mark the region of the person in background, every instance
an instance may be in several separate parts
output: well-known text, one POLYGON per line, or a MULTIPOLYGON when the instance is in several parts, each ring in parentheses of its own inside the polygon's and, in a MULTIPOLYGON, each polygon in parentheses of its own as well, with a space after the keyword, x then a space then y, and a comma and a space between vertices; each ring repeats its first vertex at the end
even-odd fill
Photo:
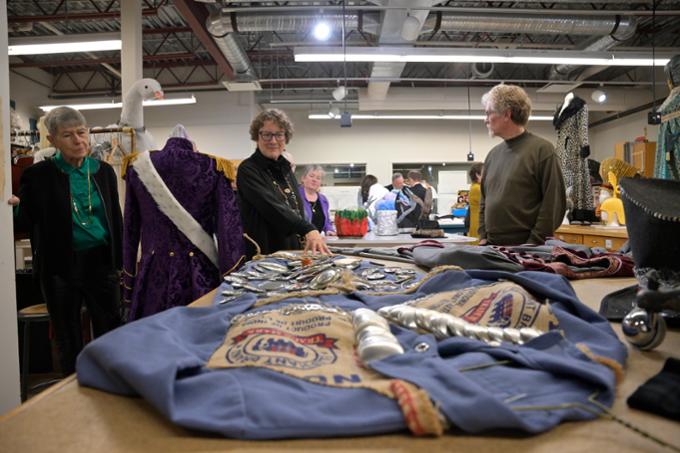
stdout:
POLYGON ((547 236, 551 236, 562 222, 566 208, 566 192, 564 180, 553 144, 527 131, 527 125, 531 110, 530 98, 522 88, 512 85, 501 84, 494 87, 481 98, 486 114, 485 123, 491 137, 499 137, 504 140, 489 152, 485 161, 481 185, 479 228, 480 245, 490 244, 497 245, 542 244, 547 236))
MULTIPOLYGON (((306 220, 302 202, 298 189, 298 183, 291 169, 291 163, 282 156, 285 147, 290 141, 294 133, 293 124, 282 110, 274 109, 265 110, 255 117, 250 126, 250 137, 257 145, 256 151, 239 165, 237 176, 238 195, 240 204, 242 222, 245 234, 259 245, 262 254, 270 254, 280 250, 293 250, 302 248, 301 242, 304 242, 304 252, 331 254, 319 230, 306 220)), ((252 258, 257 252, 255 245, 247 240, 247 258, 252 258)))
POLYGON ((467 236, 472 237, 479 238, 479 218, 481 194, 481 182, 483 171, 483 163, 474 163, 468 172, 471 182, 468 198, 469 204, 468 212, 466 218, 466 226, 468 231, 467 236))
POLYGON ((302 184, 298 187, 303 204, 305 213, 305 219, 314 225, 318 231, 323 233, 327 236, 334 236, 336 235, 331 222, 329 211, 329 204, 328 200, 320 191, 323 178, 325 174, 323 168, 319 165, 308 165, 304 169, 301 179, 302 184))
POLYGON ((401 190, 405 184, 403 175, 401 173, 397 172, 392 175, 392 184, 386 186, 386 189, 391 192, 391 191, 396 190, 401 190))
POLYGON ((413 195, 418 206, 416 210, 417 214, 417 219, 427 218, 432 210, 433 198, 432 190, 428 189, 422 182, 423 180, 421 171, 412 170, 407 173, 406 183, 408 186, 410 191, 413 195))
POLYGON ((60 107, 50 111, 45 118, 49 141, 56 150, 55 156, 27 168, 22 175, 18 197, 12 196, 8 203, 15 206, 15 220, 30 230, 33 255, 33 271, 38 282, 49 313, 63 376, 75 372, 76 358, 82 347, 81 307, 84 301, 91 319, 94 336, 98 337, 120 325, 120 301, 119 274, 122 263, 122 219, 118 196, 116 176, 111 166, 88 156, 90 150, 88 129, 84 116, 77 110, 67 107, 60 107))
POLYGON ((385 187, 378 183, 378 179, 373 175, 367 174, 362 180, 357 199, 357 204, 359 208, 363 208, 367 210, 371 218, 375 219, 375 204, 386 196, 389 192, 385 187))
POLYGON ((434 186, 431 185, 427 180, 423 179, 421 183, 426 189, 426 190, 430 191, 432 202, 431 212, 437 213, 437 204, 438 194, 434 186))

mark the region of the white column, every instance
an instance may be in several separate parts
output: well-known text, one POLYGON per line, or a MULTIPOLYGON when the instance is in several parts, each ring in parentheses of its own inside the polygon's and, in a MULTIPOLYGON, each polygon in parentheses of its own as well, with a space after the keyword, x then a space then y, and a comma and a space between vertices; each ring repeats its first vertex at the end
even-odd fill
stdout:
POLYGON ((6 202, 11 194, 11 174, 9 136, 10 129, 9 110, 9 94, 8 35, 7 9, 6 0, 0 0, 0 59, 0 190, 2 198, 0 200, 0 230, 4 233, 0 234, 0 287, 4 289, 0 293, 0 349, 0 407, 0 415, 5 413, 20 403, 19 360, 16 304, 15 269, 14 256, 14 244, 12 230, 12 209, 6 202))
POLYGON ((142 25, 142 5, 141 0, 121 0, 121 37, 122 41, 121 60, 122 86, 122 96, 125 96, 132 84, 143 77, 142 25))

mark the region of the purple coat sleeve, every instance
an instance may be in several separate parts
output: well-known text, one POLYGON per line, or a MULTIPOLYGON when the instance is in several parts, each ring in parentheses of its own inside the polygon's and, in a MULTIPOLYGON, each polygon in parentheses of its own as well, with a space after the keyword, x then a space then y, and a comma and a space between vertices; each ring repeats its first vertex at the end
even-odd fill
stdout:
POLYGON ((123 236, 123 265, 122 290, 124 303, 129 304, 132 300, 132 296, 135 280, 137 273, 137 258, 140 238, 141 224, 141 219, 139 205, 133 181, 137 179, 137 175, 133 167, 129 166, 125 177, 126 183, 126 191, 124 215, 123 236))
POLYGON ((240 214, 235 195, 228 179, 218 172, 216 190, 213 192, 215 197, 215 204, 217 212, 215 218, 216 225, 214 230, 217 238, 218 250, 218 259, 220 274, 226 273, 239 264, 239 262, 245 259, 245 248, 240 214))
POLYGON ((330 217, 329 208, 329 203, 327 197, 321 193, 319 193, 320 204, 321 204, 325 218, 324 232, 335 231, 332 224, 330 217))

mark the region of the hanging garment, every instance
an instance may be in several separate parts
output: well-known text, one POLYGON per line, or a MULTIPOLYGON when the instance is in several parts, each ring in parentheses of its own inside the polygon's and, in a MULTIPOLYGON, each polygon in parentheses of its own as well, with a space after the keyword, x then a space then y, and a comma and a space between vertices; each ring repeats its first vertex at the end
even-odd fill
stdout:
POLYGON ((662 116, 662 120, 658 135, 656 152, 654 178, 680 180, 680 86, 674 88, 661 106, 658 111, 662 116))
POLYGON ((427 275, 427 281, 412 294, 396 293, 382 296, 363 291, 325 296, 301 295, 254 308, 257 295, 248 292, 230 303, 206 308, 177 308, 125 326, 89 344, 78 359, 78 383, 121 395, 139 395, 169 419, 189 429, 213 432, 230 437, 254 439, 355 436, 411 430, 415 435, 414 419, 432 435, 439 435, 444 427, 471 433, 492 432, 501 429, 537 434, 565 421, 594 419, 597 411, 582 410, 583 405, 592 408, 590 397, 609 407, 615 398, 616 382, 627 353, 606 320, 579 302, 565 278, 540 272, 447 271, 427 275), (411 301, 413 306, 457 316, 468 323, 500 329, 524 326, 546 332, 522 344, 506 341, 491 343, 464 336, 438 337, 393 323, 389 326, 404 352, 362 363, 360 372, 355 366, 362 354, 344 334, 355 329, 341 320, 359 308, 375 310, 411 301), (385 389, 384 379, 412 384, 416 391, 393 386, 385 389), (444 425, 432 424, 430 399, 444 425), (421 406, 409 396, 423 391, 428 397, 421 406), (395 400, 393 393, 407 396, 395 400))
POLYGON ((181 207, 199 224, 211 240, 215 236, 217 244, 217 266, 182 231, 161 209, 141 180, 133 161, 126 171, 126 194, 124 228, 124 298, 130 305, 129 319, 133 320, 156 313, 171 307, 185 305, 211 290, 219 284, 221 275, 235 266, 243 256, 244 250, 239 212, 230 182, 222 172, 218 171, 214 160, 208 156, 194 152, 191 141, 180 138, 169 138, 163 150, 151 153, 150 160, 162 180, 181 207), (137 265, 137 253, 141 239, 141 261, 137 265))
POLYGON ((595 221, 594 206, 587 159, 590 154, 590 150, 588 138, 588 107, 583 99, 574 97, 566 108, 556 111, 553 121, 553 125, 557 131, 556 150, 568 191, 571 189, 571 198, 574 206, 571 212, 572 221, 595 221))

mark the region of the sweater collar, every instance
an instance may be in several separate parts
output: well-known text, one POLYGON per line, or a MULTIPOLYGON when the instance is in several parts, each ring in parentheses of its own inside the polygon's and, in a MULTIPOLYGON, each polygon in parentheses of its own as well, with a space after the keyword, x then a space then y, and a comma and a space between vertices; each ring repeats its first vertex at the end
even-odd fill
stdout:
POLYGON ((584 100, 576 96, 575 96, 570 102, 567 107, 560 111, 561 107, 562 106, 558 106, 553 119, 553 124, 555 128, 560 128, 567 119, 577 114, 586 104, 584 100))
POLYGON ((506 143, 511 146, 516 143, 523 139, 528 135, 528 132, 525 128, 524 132, 523 132, 519 135, 510 139, 505 140, 506 143))
POLYGON ((260 167, 265 169, 276 170, 283 172, 291 170, 290 162, 282 156, 279 156, 277 160, 273 160, 268 158, 263 155, 259 148, 256 148, 255 152, 253 153, 252 157, 255 163, 260 167))

